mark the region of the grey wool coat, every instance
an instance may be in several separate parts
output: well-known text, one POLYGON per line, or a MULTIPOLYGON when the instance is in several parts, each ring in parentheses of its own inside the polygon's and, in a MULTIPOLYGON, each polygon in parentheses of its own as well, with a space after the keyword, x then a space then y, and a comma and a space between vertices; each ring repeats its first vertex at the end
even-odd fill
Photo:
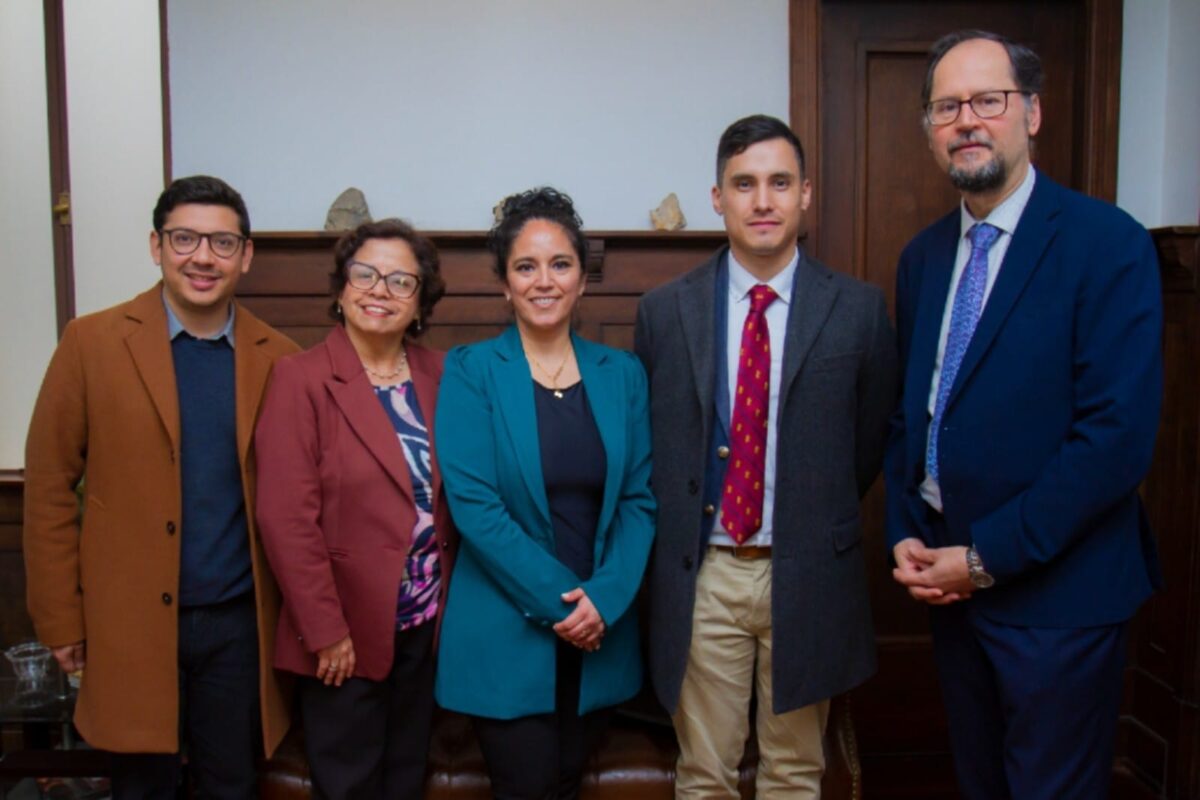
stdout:
MULTIPOLYGON (((775 713, 786 712, 846 691, 871 676, 876 665, 859 504, 880 470, 889 416, 896 400, 898 367, 895 340, 883 292, 807 258, 801 248, 787 324, 777 426, 776 486, 772 551, 772 681, 775 713)), ((649 665, 655 692, 667 711, 676 711, 690 643, 697 574, 714 517, 704 509, 724 480, 710 454, 727 439, 728 403, 717 403, 715 388, 723 357, 727 247, 698 268, 644 296, 638 307, 634 346, 649 375, 653 449, 653 488, 658 500, 657 539, 649 572, 649 665)))

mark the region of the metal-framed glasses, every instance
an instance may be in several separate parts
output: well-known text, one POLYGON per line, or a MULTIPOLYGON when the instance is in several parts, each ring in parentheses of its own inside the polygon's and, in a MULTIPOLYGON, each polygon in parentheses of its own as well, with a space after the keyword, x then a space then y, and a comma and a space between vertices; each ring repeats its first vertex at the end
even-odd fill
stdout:
POLYGON ((1022 90, 991 90, 974 95, 966 100, 951 98, 936 99, 926 104, 925 109, 926 118, 931 125, 940 126, 951 124, 958 119, 963 105, 969 104, 974 115, 981 119, 992 119, 1003 115, 1007 111, 1009 94, 1027 95, 1030 93, 1022 90))
POLYGON ((211 251, 217 256, 227 258, 236 254, 243 244, 247 237, 231 232, 220 232, 202 233, 186 228, 165 229, 161 232, 167 239, 173 251, 179 255, 190 255, 198 249, 202 240, 207 239, 211 251))
POLYGON ((352 261, 347 264, 346 271, 347 282, 354 288, 363 291, 370 291, 382 278, 389 293, 393 296, 400 299, 406 299, 411 297, 418 291, 421 281, 419 277, 406 272, 398 271, 390 273, 385 277, 374 267, 362 262, 352 261))

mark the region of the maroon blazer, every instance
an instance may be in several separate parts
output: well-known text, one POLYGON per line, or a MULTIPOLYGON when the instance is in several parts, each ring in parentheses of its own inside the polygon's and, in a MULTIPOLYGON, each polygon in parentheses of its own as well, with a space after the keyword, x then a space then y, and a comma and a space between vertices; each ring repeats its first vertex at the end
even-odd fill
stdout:
MULTIPOLYGON (((255 433, 258 470, 257 515, 261 540, 284 597, 278 621, 274 667, 303 675, 315 675, 317 651, 350 635, 356 652, 355 676, 381 681, 391 671, 397 600, 417 514, 409 469, 393 426, 375 395, 346 331, 339 324, 319 346, 276 362, 255 433)), ((433 445, 433 423, 444 354, 409 343, 406 350, 417 397, 433 445)), ((442 586, 439 601, 439 623, 457 542, 435 458, 433 462, 434 522, 440 549, 442 586)))

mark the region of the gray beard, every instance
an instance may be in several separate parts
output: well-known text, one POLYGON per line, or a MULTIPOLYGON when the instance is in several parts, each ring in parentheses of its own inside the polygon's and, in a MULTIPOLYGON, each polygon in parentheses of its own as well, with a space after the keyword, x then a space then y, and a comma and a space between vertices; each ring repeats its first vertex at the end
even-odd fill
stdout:
POLYGON ((993 159, 985 165, 974 171, 970 171, 955 166, 951 166, 948 173, 954 187, 962 192, 971 193, 980 193, 995 190, 1003 186, 1008 178, 1008 166, 1000 156, 994 155, 993 159))

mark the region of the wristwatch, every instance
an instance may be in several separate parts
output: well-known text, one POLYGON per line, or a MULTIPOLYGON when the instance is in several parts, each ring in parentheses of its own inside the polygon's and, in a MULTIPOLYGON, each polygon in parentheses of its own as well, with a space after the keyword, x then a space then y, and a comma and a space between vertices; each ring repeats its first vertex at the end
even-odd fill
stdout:
POLYGON ((965 557, 970 580, 974 587, 981 589, 985 589, 994 585, 995 579, 985 569, 982 560, 973 544, 966 551, 965 557))

